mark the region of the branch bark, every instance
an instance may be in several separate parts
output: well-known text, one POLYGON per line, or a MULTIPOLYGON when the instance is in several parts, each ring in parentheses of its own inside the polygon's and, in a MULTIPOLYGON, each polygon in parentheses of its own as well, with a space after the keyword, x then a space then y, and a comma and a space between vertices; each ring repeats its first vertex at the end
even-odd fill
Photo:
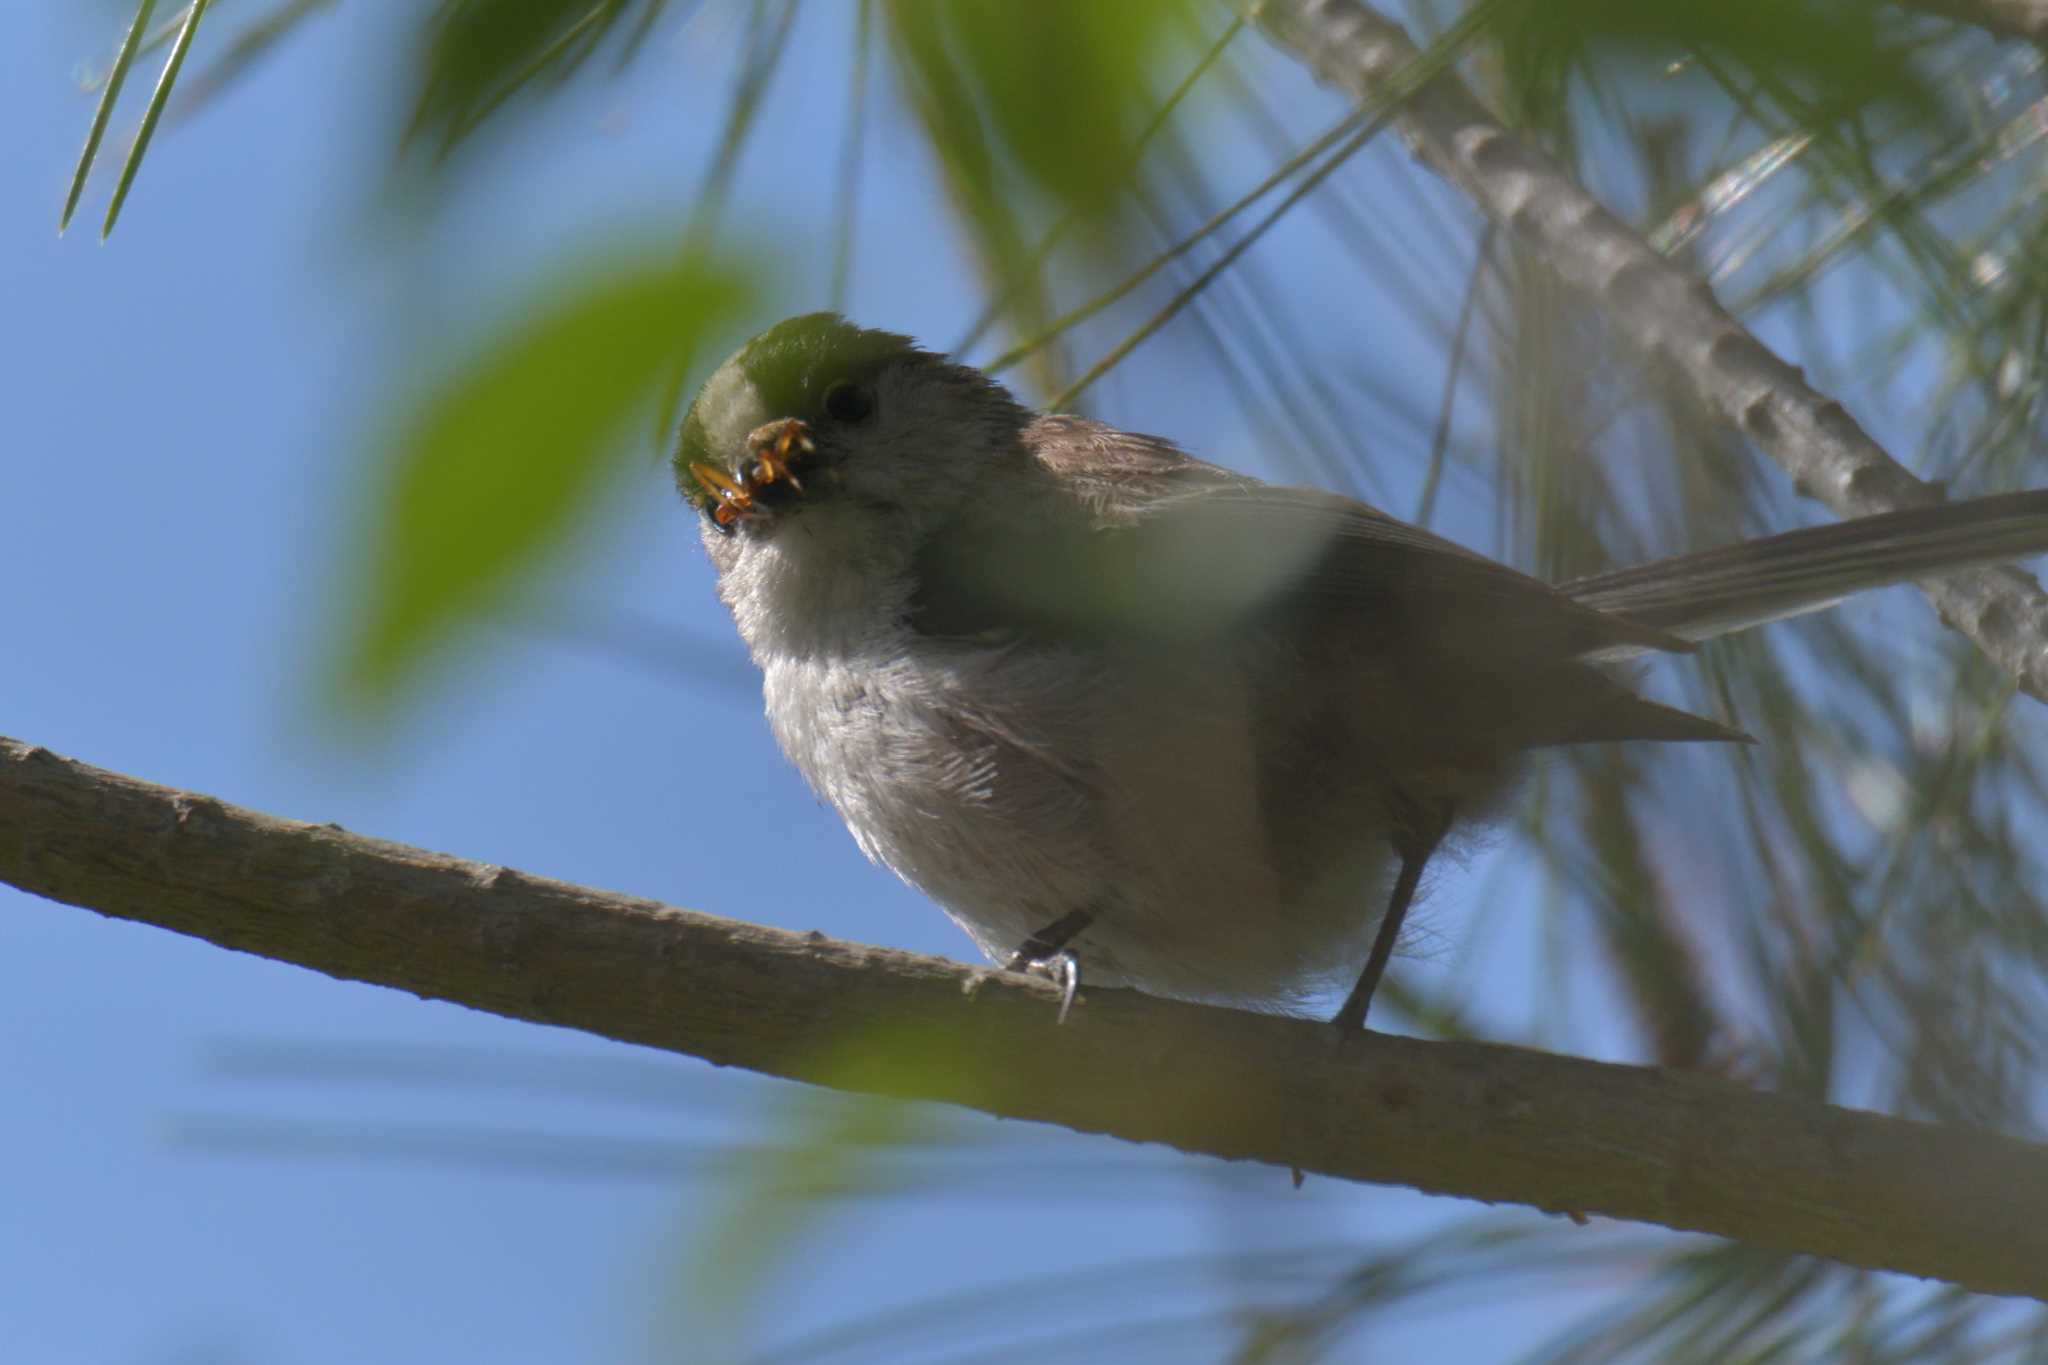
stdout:
MULTIPOLYGON (((1261 30, 1324 81, 1364 103, 1395 103, 1394 121, 1421 162, 1466 193, 1486 216, 1522 237, 1569 284, 1593 299, 1622 336, 1678 379, 1700 406, 1742 432, 1791 476, 1795 488, 1845 518, 1941 502, 1942 490, 1917 478, 1869 436, 1839 402, 1817 391, 1719 305, 1708 285, 1665 258, 1579 185, 1546 153, 1505 129, 1451 71, 1437 75, 1403 100, 1404 77, 1420 54, 1400 27, 1355 0, 1258 0, 1253 9, 1261 30)), ((1921 584, 1944 623, 1964 633, 2027 693, 2048 702, 2048 596, 2032 576, 2003 566, 1955 573, 1921 584)))
POLYGON ((88 766, 0 738, 0 879, 35 894, 347 978, 835 1088, 933 1100, 1201 1153, 1552 1211, 1607 1215, 1950 1281, 1970 1289, 2048 1299, 2048 1148, 1993 1133, 1939 1127, 1743 1089, 1704 1075, 1611 1065, 1498 1046, 1429 1042, 1367 1032, 1340 1040, 1325 1024, 1175 1003, 1124 991, 1087 991, 1067 1025, 1055 1025, 1054 989, 1025 976, 734 921, 262 814, 88 766))

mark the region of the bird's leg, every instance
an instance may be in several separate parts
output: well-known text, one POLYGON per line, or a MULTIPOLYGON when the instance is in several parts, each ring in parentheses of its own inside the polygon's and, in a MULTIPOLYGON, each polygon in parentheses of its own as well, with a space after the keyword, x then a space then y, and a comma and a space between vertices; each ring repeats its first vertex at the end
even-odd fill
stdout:
POLYGON ((1057 1022, 1064 1023, 1079 987, 1080 967, 1078 958, 1065 947, 1093 922, 1094 912, 1078 908, 1031 935, 1004 963, 1004 969, 1042 975, 1060 987, 1063 996, 1057 1022))
POLYGON ((1416 891, 1425 864, 1441 842, 1452 821, 1452 806, 1446 801, 1427 806, 1402 797, 1391 842, 1402 863, 1366 964, 1354 988, 1331 1022, 1341 1034, 1362 1029, 1371 1000, 1385 970, 1416 891))
POLYGON ((1092 923, 1095 912, 1085 909, 1076 909, 1031 935, 1012 954, 1005 964, 1007 970, 1023 970, 1030 962, 1046 960, 1060 952, 1092 923))

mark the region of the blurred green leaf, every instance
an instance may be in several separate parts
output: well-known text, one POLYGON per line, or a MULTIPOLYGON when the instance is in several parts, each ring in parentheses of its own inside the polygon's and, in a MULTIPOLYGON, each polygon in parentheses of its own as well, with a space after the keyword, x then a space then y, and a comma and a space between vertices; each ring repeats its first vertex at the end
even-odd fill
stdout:
POLYGON ((511 97, 526 92, 542 77, 558 80, 573 72, 623 19, 636 18, 631 42, 637 42, 665 6, 667 0, 445 0, 430 21, 422 47, 412 133, 432 133, 438 153, 446 154, 511 97))
POLYGON ((952 113, 980 122, 990 143, 1033 183, 1068 208, 1100 210, 1128 174, 1127 155, 1143 128, 1149 111, 1148 73, 1162 45, 1172 34, 1185 0, 1037 0, 1028 4, 899 0, 888 11, 904 57, 919 83, 941 83, 971 92, 968 103, 952 113))
POLYGON ((441 383, 418 408, 390 452, 391 476, 372 529, 364 619, 343 661, 344 684, 360 701, 385 702, 407 671, 462 618, 480 608, 513 572, 532 560, 589 504, 622 450, 621 433, 671 372, 686 365, 704 336, 741 312, 751 283, 743 272, 692 258, 630 261, 556 289, 479 355, 441 383))
POLYGON ((834 1097, 823 1103, 806 1090, 785 1098, 779 1115, 764 1127, 786 1136, 787 1146, 762 1151, 726 1188, 721 1208, 707 1217, 698 1255, 678 1280, 688 1295, 690 1339, 697 1343, 698 1359, 738 1359, 730 1347, 747 1334, 742 1330, 749 1308, 766 1301, 776 1265, 802 1247, 834 1205, 885 1184, 890 1154, 936 1135, 938 1122, 929 1106, 878 1097, 834 1097))
MULTIPOLYGON (((1046 279, 1029 243, 1035 229, 1027 206, 1037 197, 1048 218, 1068 219, 1099 232, 1128 201, 1117 193, 1131 174, 1131 158, 1155 104, 1147 76, 1173 34, 1182 0, 1042 0, 1029 4, 994 4, 965 0, 894 0, 884 12, 899 79, 939 164, 943 179, 1009 318, 1022 335, 1036 335, 1052 313, 1046 279)), ((1051 355, 1040 354, 1038 382, 1049 391, 1061 387, 1051 355)))

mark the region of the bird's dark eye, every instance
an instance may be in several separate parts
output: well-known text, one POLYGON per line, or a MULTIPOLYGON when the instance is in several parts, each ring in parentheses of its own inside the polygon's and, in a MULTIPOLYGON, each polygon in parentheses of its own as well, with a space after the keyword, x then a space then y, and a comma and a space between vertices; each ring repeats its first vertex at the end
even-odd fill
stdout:
POLYGON ((873 396, 867 389, 847 381, 839 381, 829 386, 823 397, 823 407, 826 414, 837 421, 853 423, 862 421, 872 414, 875 405, 873 396))

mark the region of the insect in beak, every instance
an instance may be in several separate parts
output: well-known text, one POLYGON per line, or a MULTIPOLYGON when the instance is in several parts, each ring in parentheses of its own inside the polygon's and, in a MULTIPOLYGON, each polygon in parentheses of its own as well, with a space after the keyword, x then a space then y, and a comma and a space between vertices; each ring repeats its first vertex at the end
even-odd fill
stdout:
POLYGON ((786 487, 801 497, 805 491, 795 467, 816 450, 805 421, 789 417, 758 427, 747 436, 747 456, 736 473, 702 462, 691 464, 689 473, 718 502, 711 515, 719 527, 729 527, 760 510, 762 496, 775 488, 786 487))
POLYGON ((798 461, 816 452, 806 424, 801 419, 787 418, 764 425, 748 435, 748 443, 752 464, 748 472, 748 484, 757 492, 779 483, 786 483, 800 495, 805 491, 793 467, 798 461))

